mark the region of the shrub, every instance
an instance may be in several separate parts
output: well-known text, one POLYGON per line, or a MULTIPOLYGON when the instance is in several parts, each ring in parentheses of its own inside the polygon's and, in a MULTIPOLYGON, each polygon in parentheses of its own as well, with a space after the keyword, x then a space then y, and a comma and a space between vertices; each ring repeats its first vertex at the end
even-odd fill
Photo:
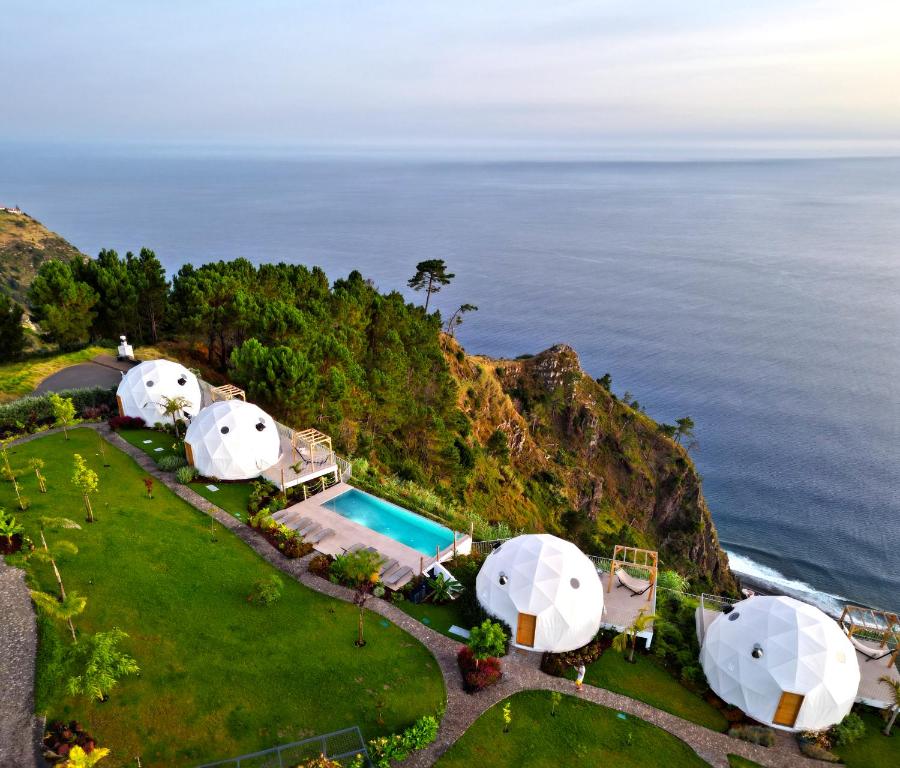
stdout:
POLYGON ((180 456, 168 454, 162 456, 157 460, 157 464, 160 469, 164 471, 174 471, 187 465, 186 459, 180 456))
MULTIPOLYGON (((41 426, 46 427, 53 423, 54 417, 50 397, 51 392, 46 394, 27 396, 0 406, 0 435, 4 436, 38 431, 41 426)), ((111 410, 115 405, 115 389, 100 387, 65 390, 55 394, 65 399, 71 399, 78 415, 85 417, 85 411, 89 409, 97 409, 103 406, 111 410)))
POLYGON ((328 578, 332 560, 328 555, 319 554, 312 558, 308 565, 309 572, 322 578, 328 578))
POLYGON ((392 762, 399 762, 405 760, 409 753, 403 742, 403 737, 399 734, 394 734, 374 739, 369 742, 369 748, 371 762, 375 768, 390 768, 392 762))
POLYGON ((426 715, 417 720, 413 725, 405 730, 402 735, 402 739, 405 747, 410 751, 421 750, 433 742, 437 736, 439 725, 437 718, 430 715, 426 715))
POLYGON ((815 742, 809 742, 801 740, 799 745, 801 753, 807 757, 818 760, 834 763, 840 762, 840 758, 821 745, 815 742))
POLYGON ((581 664, 588 665, 597 660, 609 642, 599 636, 581 648, 568 652, 558 653, 544 652, 541 659, 541 670, 548 674, 559 677, 564 677, 568 670, 580 666, 581 664))
POLYGON ((829 732, 829 736, 833 744, 840 747, 848 745, 856 741, 865 736, 866 732, 866 726, 860 715, 850 711, 840 723, 832 727, 829 732))
POLYGON ((272 575, 271 576, 259 579, 254 583, 251 591, 247 598, 249 602, 259 605, 268 606, 273 604, 281 598, 283 589, 283 581, 278 575, 272 575))
POLYGON ((313 550, 313 546, 305 540, 294 531, 287 529, 288 533, 280 530, 277 535, 278 539, 278 549, 287 557, 293 559, 303 557, 308 554, 313 550))
POLYGON ((501 663, 499 659, 494 657, 489 657, 478 661, 468 646, 463 646, 460 650, 457 657, 459 667, 463 677, 464 689, 469 693, 475 693, 499 682, 502 676, 501 663))
POLYGON ((193 481, 198 476, 198 470, 192 466, 186 465, 178 467, 175 471, 175 476, 178 482, 186 485, 193 481))
POLYGON ((44 757, 51 762, 56 762, 67 757, 73 746, 80 746, 88 755, 94 750, 96 744, 95 739, 87 732, 79 722, 74 720, 69 722, 57 721, 52 721, 47 727, 42 741, 44 757))
POLYGON ((117 415, 112 417, 108 420, 108 424, 111 430, 116 431, 123 429, 141 429, 146 428, 146 424, 143 418, 117 415))
POLYGON ((762 746, 769 747, 773 746, 775 742, 775 736, 773 730, 769 728, 761 726, 736 726, 729 729, 728 734, 729 736, 762 746))
POLYGON ((270 499, 276 494, 277 490, 276 486, 266 480, 257 480, 252 483, 252 488, 248 503, 248 512, 254 514, 267 505, 270 499))
POLYGON ((489 619, 485 619, 481 624, 472 627, 468 641, 468 647, 476 660, 481 660, 502 655, 507 648, 508 636, 500 624, 493 622, 489 619))

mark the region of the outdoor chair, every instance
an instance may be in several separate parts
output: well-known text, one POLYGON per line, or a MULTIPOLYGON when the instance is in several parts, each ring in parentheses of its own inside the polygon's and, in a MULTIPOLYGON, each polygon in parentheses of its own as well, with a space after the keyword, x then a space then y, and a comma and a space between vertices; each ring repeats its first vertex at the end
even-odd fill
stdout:
POLYGON ((618 567, 615 572, 620 587, 623 586, 631 592, 633 596, 643 595, 651 588, 652 584, 649 580, 640 579, 632 576, 625 571, 623 567, 618 567))

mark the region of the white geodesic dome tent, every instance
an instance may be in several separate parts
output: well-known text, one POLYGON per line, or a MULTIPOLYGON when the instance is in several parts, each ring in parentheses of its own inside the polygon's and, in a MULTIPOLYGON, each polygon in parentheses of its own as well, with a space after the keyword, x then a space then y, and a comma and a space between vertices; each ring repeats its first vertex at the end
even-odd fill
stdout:
POLYGON ((820 730, 839 722, 848 714, 856 698, 860 679, 860 672, 854 648, 836 622, 817 608, 789 597, 754 596, 735 604, 730 613, 720 615, 711 623, 704 636, 700 660, 710 686, 720 697, 759 722, 785 730, 820 730))
POLYGON ((528 534, 506 541, 487 557, 477 577, 476 590, 478 599, 485 610, 506 622, 513 630, 515 644, 540 651, 561 652, 577 649, 592 640, 599 630, 603 609, 603 588, 595 566, 574 544, 548 534, 528 534))
POLYGON ((280 439, 274 420, 256 405, 235 399, 215 402, 203 409, 191 422, 185 437, 186 453, 189 461, 203 476, 224 480, 238 480, 254 478, 279 461, 281 452, 280 439))
POLYGON ((142 418, 151 427, 158 422, 168 423, 172 418, 164 413, 165 398, 184 397, 189 403, 183 410, 184 416, 195 416, 201 408, 201 391, 197 377, 181 364, 162 359, 143 362, 132 368, 124 375, 117 389, 116 394, 120 415, 142 418))

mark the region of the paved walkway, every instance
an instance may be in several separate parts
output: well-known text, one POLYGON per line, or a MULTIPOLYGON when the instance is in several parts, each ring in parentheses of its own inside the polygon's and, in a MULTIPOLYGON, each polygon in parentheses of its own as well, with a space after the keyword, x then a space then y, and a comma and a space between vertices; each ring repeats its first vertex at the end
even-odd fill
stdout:
MULTIPOLYGON (((436 741, 427 748, 411 756, 404 764, 404 768, 424 768, 432 765, 490 707, 514 693, 527 690, 556 690, 566 694, 574 694, 574 685, 571 681, 546 675, 527 662, 519 662, 512 655, 503 660, 503 678, 498 684, 475 695, 465 694, 456 660, 459 644, 412 618, 395 606, 382 600, 371 599, 368 604, 370 610, 388 619, 422 642, 436 658, 443 675, 447 692, 447 704, 436 741)), ((830 764, 802 758, 792 736, 783 735, 773 748, 760 747, 705 728, 631 698, 585 684, 580 697, 644 720, 665 730, 688 744, 702 759, 715 768, 728 768, 727 754, 737 754, 769 768, 813 768, 830 764)), ((293 560, 286 558, 253 529, 175 480, 171 474, 160 471, 151 457, 109 430, 105 424, 84 425, 99 431, 111 443, 132 457, 143 469, 185 501, 209 515, 240 538, 269 563, 314 590, 348 602, 352 601, 352 591, 308 573, 307 565, 313 555, 293 560)), ((19 442, 25 442, 43 435, 25 437, 19 442)))
POLYGON ((44 763, 38 752, 43 726, 35 716, 33 695, 37 636, 35 617, 28 588, 25 583, 23 571, 9 567, 0 556, 0 658, 0 768, 33 768, 44 763))

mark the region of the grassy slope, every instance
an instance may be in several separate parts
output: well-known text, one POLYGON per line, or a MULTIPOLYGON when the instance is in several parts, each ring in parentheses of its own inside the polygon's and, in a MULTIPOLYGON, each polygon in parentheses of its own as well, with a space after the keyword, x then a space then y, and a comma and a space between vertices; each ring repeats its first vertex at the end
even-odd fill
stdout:
POLYGON ((41 381, 56 372, 66 367, 88 361, 100 354, 115 354, 115 349, 99 346, 90 346, 82 350, 4 364, 0 365, 0 402, 7 402, 30 394, 41 381))
POLYGON ((663 710, 717 731, 725 731, 727 723, 723 715, 704 700, 682 685, 650 658, 636 654, 636 664, 629 664, 623 654, 608 650, 593 664, 588 667, 585 682, 630 696, 663 710))
POLYGON ((0 290, 4 290, 20 303, 24 304, 27 291, 41 263, 52 258, 68 259, 85 258, 77 249, 58 235, 48 230, 39 222, 27 215, 18 215, 0 211, 0 290))
POLYGON ((503 733, 502 702, 489 709, 436 764, 440 768, 468 768, 472 766, 547 768, 562 766, 615 766, 619 768, 684 768, 707 765, 688 746, 664 731, 634 718, 620 719, 615 711, 569 696, 564 696, 555 717, 551 717, 550 693, 544 691, 519 693, 507 699, 511 706, 512 718, 509 733, 503 733))
POLYGON ((843 747, 833 749, 842 759, 848 768, 877 768, 900 765, 900 728, 895 728, 890 737, 885 736, 880 732, 884 727, 884 721, 871 711, 863 711, 861 715, 866 725, 867 732, 865 737, 856 743, 843 747))
MULTIPOLYGON (((54 649, 67 645, 62 628, 50 625, 41 642, 37 689, 38 709, 52 717, 78 717, 114 754, 104 765, 129 766, 139 754, 145 766, 178 766, 251 751, 357 723, 368 737, 406 726, 418 717, 437 708, 445 695, 437 664, 425 648, 397 628, 370 615, 367 627, 368 646, 355 648, 356 608, 322 596, 286 578, 283 600, 272 608, 253 607, 245 598, 255 580, 276 572, 237 538, 219 528, 216 542, 211 542, 207 518, 158 485, 153 501, 144 497, 141 471, 127 455, 107 446, 108 467, 101 466, 95 433, 74 429, 68 443, 58 434, 10 449, 10 459, 34 505, 20 517, 33 537, 39 515, 63 515, 82 520, 81 505, 70 484, 71 454, 79 451, 100 474, 101 492, 94 505, 99 522, 64 534, 81 548, 78 555, 60 557, 60 567, 68 587, 89 597, 87 612, 76 622, 83 633, 119 627, 131 635, 125 646, 143 668, 140 676, 124 680, 107 703, 99 704, 65 695, 62 681, 54 678, 54 649), (30 456, 44 457, 50 494, 38 494, 34 477, 24 469, 30 456), (379 704, 384 725, 377 722, 379 704)), ((35 565, 28 568, 34 586, 49 590, 55 585, 47 568, 35 565)), ((0 507, 14 508, 11 486, 0 483, 0 507)))

